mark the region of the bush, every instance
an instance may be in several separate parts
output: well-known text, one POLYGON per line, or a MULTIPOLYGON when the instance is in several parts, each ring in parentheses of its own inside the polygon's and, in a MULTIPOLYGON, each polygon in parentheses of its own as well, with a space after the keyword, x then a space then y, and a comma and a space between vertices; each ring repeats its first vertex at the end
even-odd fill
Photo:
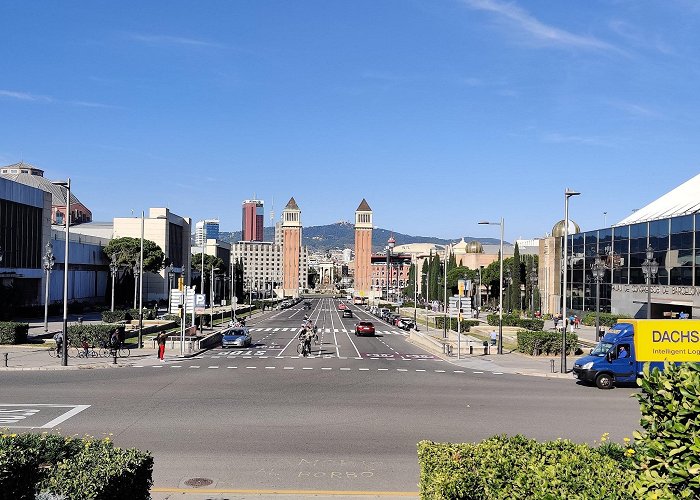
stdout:
POLYGON ((126 320, 127 312, 126 310, 115 310, 113 311, 103 311, 101 315, 102 321, 106 323, 115 323, 126 320))
POLYGON ((51 434, 0 434, 0 499, 34 499, 36 493, 48 494, 67 498, 96 499, 148 498, 152 479, 153 457, 148 453, 133 449, 124 450, 114 447, 110 439, 96 440, 91 438, 77 439, 51 434))
MULTIPOLYGON (((544 320, 538 319, 522 318, 516 315, 510 315, 504 314, 502 318, 503 326, 514 326, 524 328, 528 330, 539 331, 543 330, 544 326, 544 320)), ((488 324, 492 326, 498 326, 499 318, 498 314, 489 314, 487 317, 488 324)))
MULTIPOLYGON (((481 323, 477 320, 466 320, 462 319, 461 322, 461 333, 469 332, 471 327, 479 325, 481 323)), ((448 328, 456 332, 458 328, 458 322, 457 318, 448 318, 448 328)), ((444 321, 444 317, 435 317, 436 328, 443 328, 444 321)))
MULTIPOLYGON (((109 323, 114 323, 122 321, 133 321, 139 319, 139 309, 125 309, 127 310, 103 311, 102 314, 102 321, 109 323)), ((151 309, 143 308, 143 320, 152 320, 157 318, 157 309, 151 309)))
POLYGON ((68 331, 68 346, 80 346, 83 339, 91 346, 100 346, 108 342, 112 333, 115 329, 121 330, 120 335, 124 330, 124 326, 116 324, 79 324, 69 326, 68 331))
POLYGON ((495 436, 476 444, 439 444, 423 440, 417 445, 420 468, 420 496, 425 499, 526 499, 587 498, 623 500, 637 498, 629 492, 628 486, 633 465, 630 459, 621 461, 616 457, 625 456, 625 448, 619 445, 609 444, 596 448, 563 440, 540 442, 520 436, 495 436))
MULTIPOLYGON (((610 327, 618 322, 618 320, 623 319, 629 318, 629 316, 623 315, 619 315, 607 313, 600 313, 599 316, 600 325, 603 326, 610 327)), ((582 322, 584 325, 591 326, 595 326, 596 321, 595 319, 596 317, 595 312, 589 312, 583 317, 582 322)))
POLYGON ((663 372, 657 368, 650 370, 647 363, 644 368, 644 377, 637 380, 643 391, 637 395, 642 413, 641 423, 642 431, 634 434, 639 453, 635 461, 637 475, 632 487, 638 498, 679 499, 700 499, 700 365, 688 363, 681 365, 665 365, 663 372))
MULTIPOLYGON (((562 334, 559 332, 543 331, 519 331, 517 334, 517 350, 525 354, 534 355, 537 348, 538 354, 555 355, 560 354, 562 349, 562 334)), ((572 354, 575 352, 578 340, 578 335, 571 333, 566 333, 567 354, 572 354)))
POLYGON ((26 342, 29 326, 27 323, 8 322, 0 322, 0 344, 17 344, 26 342))

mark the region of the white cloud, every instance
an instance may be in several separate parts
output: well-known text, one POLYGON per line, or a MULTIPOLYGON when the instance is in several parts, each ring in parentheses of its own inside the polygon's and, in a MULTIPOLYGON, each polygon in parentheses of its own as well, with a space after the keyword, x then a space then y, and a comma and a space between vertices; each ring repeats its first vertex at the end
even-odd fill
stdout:
POLYGON ((31 94, 26 92, 6 90, 0 89, 0 96, 21 100, 30 101, 38 101, 51 102, 53 99, 47 96, 31 94))
POLYGON ((618 101, 614 101, 609 104, 631 115, 639 117, 658 118, 664 117, 659 113, 645 106, 639 104, 627 102, 618 101))
POLYGON ((212 47, 221 48, 223 45, 213 42, 185 37, 163 35, 128 33, 127 37, 131 40, 144 43, 156 45, 184 46, 199 47, 212 47))
POLYGON ((535 41, 549 45, 574 47, 586 49, 621 52, 617 47, 591 36, 579 35, 544 23, 539 20, 514 3, 505 3, 494 0, 463 0, 464 4, 473 9, 490 12, 498 16, 502 20, 515 27, 535 41))

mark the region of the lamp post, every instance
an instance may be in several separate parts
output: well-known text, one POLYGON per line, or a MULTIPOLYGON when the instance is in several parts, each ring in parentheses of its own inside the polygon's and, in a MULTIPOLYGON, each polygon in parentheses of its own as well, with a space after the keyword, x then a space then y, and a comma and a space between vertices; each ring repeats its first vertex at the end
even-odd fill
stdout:
POLYGON ((66 188, 65 224, 65 242, 63 282, 63 332, 62 365, 67 367, 68 341, 68 321, 67 317, 68 313, 68 275, 69 253, 70 218, 70 210, 71 186, 70 177, 65 181, 54 181, 51 183, 66 188))
POLYGON ((55 258, 53 254, 53 248, 50 240, 46 245, 46 252, 43 259, 43 266, 46 273, 45 296, 45 307, 44 330, 46 332, 48 332, 48 307, 49 299, 50 277, 55 261, 55 258))
POLYGON ((115 280, 116 276, 119 266, 117 260, 116 254, 112 254, 111 260, 109 266, 111 277, 111 311, 114 312, 115 302, 115 280))
POLYGON ((138 291, 139 273, 140 269, 137 263, 134 263, 132 267, 133 274, 134 278, 134 302, 133 309, 137 308, 138 291))
POLYGON ((168 277, 168 314, 172 313, 171 312, 172 296, 172 291, 173 285, 172 283, 175 275, 174 268, 172 262, 168 267, 167 275, 168 277))
POLYGON ((389 303, 389 289, 391 277, 391 269, 390 265, 391 255, 393 249, 395 245, 395 240, 392 235, 388 240, 386 250, 387 248, 387 260, 386 271, 387 275, 386 284, 386 299, 389 303))
POLYGON ((650 291, 651 280, 657 276, 659 266, 654 257, 654 247, 648 246, 646 250, 646 259, 641 265, 643 273, 644 274, 647 287, 647 319, 651 319, 651 289, 650 291))
POLYGON ((479 282, 477 292, 476 317, 478 320, 479 316, 481 303, 481 296, 482 276, 483 266, 479 266, 478 273, 479 282))
POLYGON ((482 225, 500 225, 500 253, 499 258, 500 262, 499 277, 499 320, 498 343, 498 354, 503 354, 502 339, 502 317, 503 277, 503 261, 504 259, 503 252, 504 224, 504 220, 502 217, 499 222, 494 222, 482 221, 478 223, 482 225))
POLYGON ((138 349, 143 348, 142 340, 143 322, 143 287, 144 267, 144 242, 145 216, 144 211, 142 211, 141 218, 141 230, 140 253, 139 266, 140 270, 139 277, 139 320, 138 343, 138 349))
POLYGON ((535 316, 535 291, 537 290, 538 278, 538 271, 537 266, 533 265, 530 275, 531 287, 531 309, 533 317, 535 316))
POLYGON ((510 314, 510 310, 512 306, 511 303, 511 296, 510 286, 512 282, 511 271, 509 268, 505 270, 505 274, 504 281, 503 285, 506 291, 507 297, 507 305, 508 311, 510 314))
POLYGON ((214 292, 214 278, 215 270, 213 265, 212 265, 210 277, 210 326, 213 330, 213 319, 215 299, 214 292))
POLYGON ((596 341, 600 336, 600 324, 599 320, 600 304, 600 284, 604 278, 606 267, 599 255, 596 255, 594 262, 591 265, 591 270, 592 276, 596 284, 596 341))
POLYGON ((414 322, 414 327, 417 331, 417 273, 417 266, 415 260, 415 254, 413 257, 414 263, 413 261, 414 281, 413 285, 414 291, 414 318, 413 324, 414 322))
POLYGON ((562 320, 564 325, 564 329, 562 335, 561 367, 561 373, 565 373, 567 369, 566 351, 567 347, 566 343, 567 325, 566 297, 567 293, 567 272, 568 258, 569 216, 568 209, 570 197, 579 195, 582 193, 567 188, 565 192, 564 237, 564 246, 563 263, 564 267, 563 278, 562 303, 562 320))

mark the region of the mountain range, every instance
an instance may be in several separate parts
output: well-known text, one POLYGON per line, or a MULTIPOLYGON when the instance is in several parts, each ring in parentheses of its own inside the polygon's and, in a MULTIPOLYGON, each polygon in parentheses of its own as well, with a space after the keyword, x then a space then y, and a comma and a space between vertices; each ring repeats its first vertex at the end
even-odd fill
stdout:
MULTIPOLYGON (((316 226, 305 226, 302 230, 302 244, 308 247, 311 252, 321 252, 335 249, 354 248, 354 223, 343 221, 331 224, 316 226)), ((373 245, 373 251, 383 250, 389 238, 393 235, 397 245, 412 243, 432 243, 443 245, 458 241, 462 236, 452 239, 445 239, 427 236, 414 236, 379 228, 375 228, 372 235, 373 245)), ((220 231, 219 240, 231 243, 239 242, 241 238, 241 231, 229 232, 220 231)), ((464 236, 465 241, 477 240, 483 244, 498 244, 500 240, 492 238, 479 238, 464 236)), ((264 227, 264 241, 274 241, 274 227, 264 227)))

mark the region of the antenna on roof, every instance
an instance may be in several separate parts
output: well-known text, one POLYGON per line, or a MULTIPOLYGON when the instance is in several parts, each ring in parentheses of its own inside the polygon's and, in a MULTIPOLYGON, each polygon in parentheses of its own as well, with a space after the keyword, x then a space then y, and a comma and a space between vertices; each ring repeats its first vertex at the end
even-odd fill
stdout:
POLYGON ((272 197, 270 213, 269 217, 271 222, 274 222, 274 196, 272 197))

